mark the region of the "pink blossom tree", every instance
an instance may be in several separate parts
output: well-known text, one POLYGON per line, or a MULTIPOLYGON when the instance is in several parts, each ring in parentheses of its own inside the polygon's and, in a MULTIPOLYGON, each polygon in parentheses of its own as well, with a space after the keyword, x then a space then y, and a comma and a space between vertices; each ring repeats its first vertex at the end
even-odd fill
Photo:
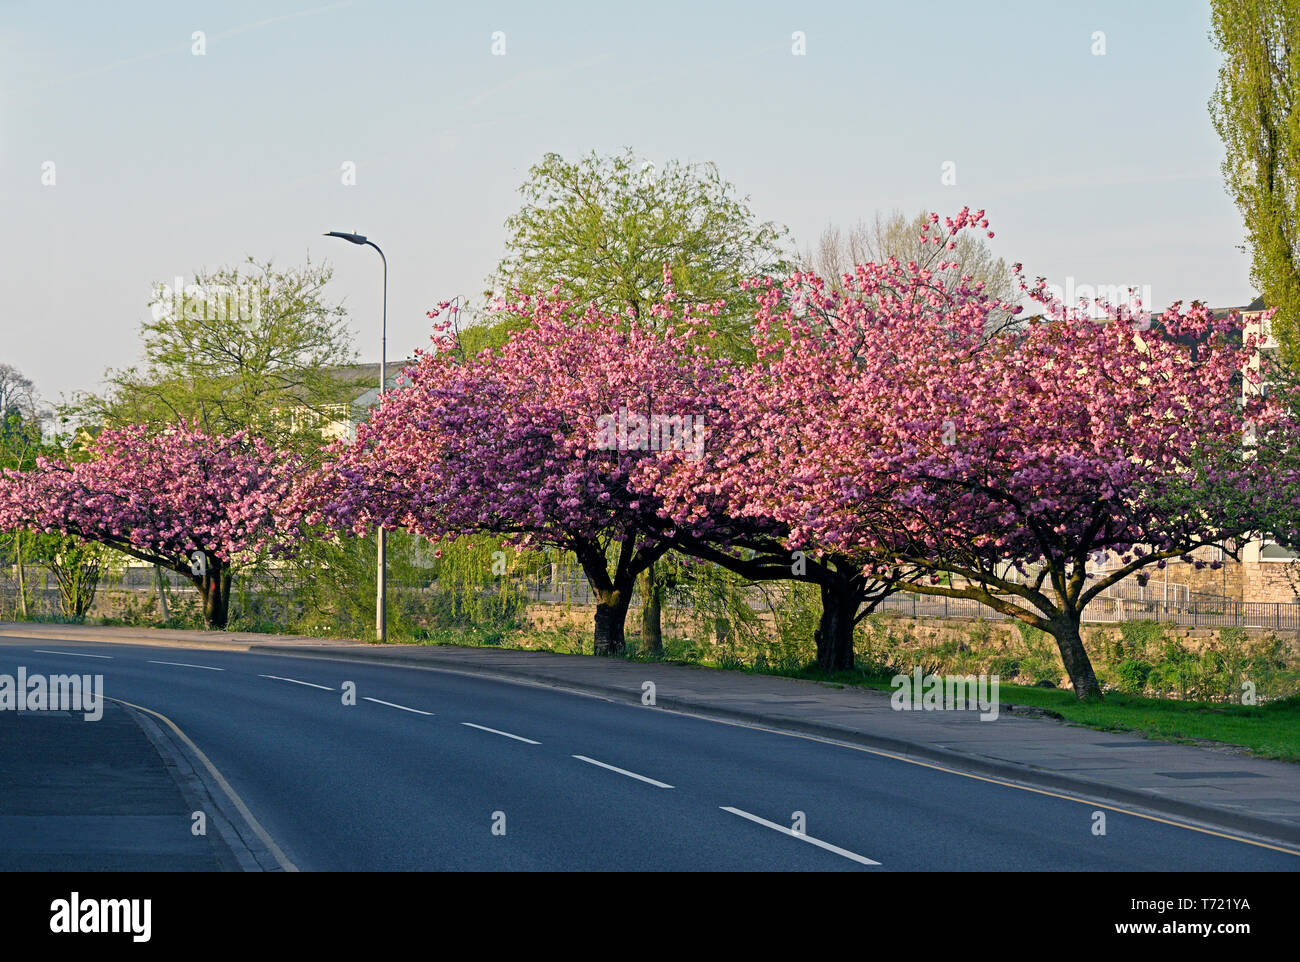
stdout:
POLYGON ((184 423, 159 432, 139 426, 103 431, 88 445, 87 461, 41 458, 31 471, 6 470, 0 481, 0 528, 27 528, 70 535, 111 547, 146 563, 160 565, 189 577, 199 591, 206 625, 214 629, 226 628, 232 571, 262 553, 285 554, 302 538, 296 515, 286 505, 299 466, 295 458, 273 450, 267 443, 244 434, 211 435, 184 423))
POLYGON ((502 308, 527 322, 501 349, 463 358, 443 324, 434 336, 434 350, 423 354, 358 429, 354 443, 337 446, 319 482, 305 490, 299 502, 333 528, 401 527, 434 540, 475 533, 501 533, 517 546, 548 545, 574 552, 597 599, 593 647, 597 654, 614 654, 625 647, 624 623, 636 577, 671 548, 676 532, 659 514, 659 500, 630 486, 634 465, 663 451, 680 458, 697 457, 705 444, 720 372, 727 362, 712 359, 705 348, 716 305, 689 305, 673 324, 672 295, 653 309, 653 321, 602 314, 595 306, 582 310, 553 294, 524 297, 502 308))
MULTIPOLYGON (((1100 698, 1100 687, 1078 631, 1084 608, 1103 591, 1131 575, 1145 585, 1148 567, 1163 568, 1170 557, 1193 562, 1190 552, 1204 545, 1225 545, 1269 525, 1280 488, 1272 465, 1258 462, 1251 435, 1279 438, 1290 432, 1272 399, 1254 396, 1242 403, 1241 378, 1254 347, 1235 315, 1216 322, 1204 306, 1175 304, 1154 322, 1113 307, 1101 322, 1071 310, 1052 311, 990 359, 962 364, 957 393, 931 384, 907 395, 918 411, 908 426, 917 447, 903 476, 912 484, 898 501, 916 537, 938 565, 963 582, 951 587, 920 586, 917 591, 970 596, 1053 635, 1077 697, 1100 698), (946 429, 947 443, 933 443, 946 429)), ((1040 285, 1031 296, 1046 301, 1040 285)))
MULTIPOLYGON (((938 274, 959 266, 944 259, 945 244, 927 264, 864 264, 832 286, 813 274, 797 273, 788 279, 758 278, 745 283, 756 299, 755 365, 734 371, 720 395, 718 421, 704 461, 644 465, 639 476, 664 502, 666 512, 683 531, 703 519, 714 519, 714 540, 687 550, 751 577, 792 577, 819 585, 823 607, 816 637, 820 667, 840 671, 854 666, 854 626, 890 595, 924 572, 912 534, 896 522, 893 503, 902 482, 897 473, 855 471, 863 457, 878 457, 884 434, 872 435, 875 422, 844 423, 845 405, 864 389, 886 403, 892 395, 892 368, 904 358, 902 336, 907 332, 917 350, 923 350, 935 327, 965 331, 978 342, 1016 313, 1015 307, 983 292, 983 285, 964 277, 958 289, 948 292, 938 274), (842 538, 848 523, 874 532, 873 542, 842 538)), ((953 236, 984 218, 967 210, 950 224, 953 236)))
MULTIPOLYGON (((1084 608, 1100 591, 1143 568, 1260 527, 1267 498, 1251 492, 1269 486, 1242 440, 1249 423, 1268 424, 1276 412, 1264 398, 1241 403, 1240 379, 1253 345, 1243 341, 1239 319, 1214 320, 1202 306, 1170 308, 1155 323, 1121 306, 1102 322, 1062 308, 1023 327, 992 331, 988 320, 1005 309, 966 277, 948 289, 922 264, 859 264, 843 295, 827 292, 821 279, 798 274, 782 287, 765 286, 761 320, 783 362, 803 367, 810 383, 826 384, 797 425, 775 423, 773 434, 794 439, 787 445, 770 444, 771 456, 740 465, 736 481, 756 507, 788 521, 792 541, 862 559, 867 573, 893 562, 929 573, 911 591, 972 599, 1053 635, 1078 697, 1100 697, 1100 688, 1078 630, 1084 608), (1119 557, 1118 565, 1099 575, 1088 566, 1099 554, 1119 557), (799 494, 782 495, 782 479, 799 494)), ((934 215, 931 242, 942 252, 959 231, 988 226, 981 212, 963 211, 940 228, 934 215)), ((1030 295, 1047 302, 1042 283, 1030 295)))
MULTIPOLYGON (((883 564, 866 568, 862 556, 832 550, 805 535, 793 538, 790 525, 815 488, 815 478, 798 473, 792 461, 812 436, 805 433, 817 404, 825 402, 827 385, 785 353, 761 358, 757 366, 733 369, 719 388, 708 445, 699 459, 665 455, 640 462, 633 475, 633 487, 662 502, 661 513, 673 526, 675 548, 756 582, 785 580, 815 585, 820 591, 821 613, 814 637, 818 667, 830 672, 854 668, 853 628, 917 572, 911 565, 883 564)), ((866 500, 857 501, 858 508, 865 510, 866 500)))

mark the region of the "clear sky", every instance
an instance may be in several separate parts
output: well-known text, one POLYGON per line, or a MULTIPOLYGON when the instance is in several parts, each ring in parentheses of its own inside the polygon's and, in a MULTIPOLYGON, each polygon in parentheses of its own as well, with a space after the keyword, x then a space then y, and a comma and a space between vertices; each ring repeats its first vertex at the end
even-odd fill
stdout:
POLYGON ((135 362, 152 284, 255 256, 284 265, 327 258, 336 268, 333 294, 347 303, 363 360, 378 356, 379 263, 373 252, 319 236, 324 230, 359 230, 383 246, 390 262, 389 358, 400 357, 428 341, 426 310, 443 297, 477 295, 502 252, 504 225, 529 166, 551 149, 567 156, 630 146, 646 159, 714 160, 761 217, 788 225, 801 249, 831 221, 846 227, 881 210, 987 208, 996 253, 1058 283, 1149 286, 1158 306, 1180 298, 1234 306, 1252 299, 1240 219, 1221 184, 1222 149, 1206 112, 1217 69, 1204 0, 1092 2, 734 2, 448 3, 399 0, 86 3, 0 0, 0 358, 33 378, 44 397, 100 386, 105 368, 135 362), (342 184, 341 164, 356 164, 356 185, 342 184), (206 54, 192 54, 193 32, 205 32, 206 54), (955 163, 956 186, 940 182, 948 161, 955 163), (806 36, 805 55, 792 53, 794 31, 806 36), (42 185, 43 164, 53 161, 55 184, 42 185), (495 31, 504 33, 505 55, 492 54, 495 31))

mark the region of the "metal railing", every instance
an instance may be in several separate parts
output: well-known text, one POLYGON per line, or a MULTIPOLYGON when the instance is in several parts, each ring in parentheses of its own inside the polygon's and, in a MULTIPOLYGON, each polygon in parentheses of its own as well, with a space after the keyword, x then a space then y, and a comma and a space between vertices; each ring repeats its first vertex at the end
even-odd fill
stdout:
MULTIPOLYGON (((1169 601, 1152 585, 1145 598, 1127 591, 1095 598, 1084 611, 1083 622, 1114 623, 1137 620, 1151 620, 1189 627, 1238 627, 1300 632, 1300 603, 1243 602, 1195 592, 1170 593, 1169 601)), ((577 565, 557 565, 548 572, 515 579, 515 587, 527 600, 535 603, 586 605, 594 603, 593 592, 577 565)), ((887 597, 876 609, 918 618, 949 618, 1002 620, 1008 617, 974 600, 918 594, 904 591, 887 597)), ((99 587, 102 598, 122 591, 140 599, 156 591, 153 569, 134 569, 106 579, 99 587)), ((29 609, 34 613, 58 612, 58 592, 47 572, 28 568, 29 609)), ((270 578, 242 578, 237 594, 288 603, 287 590, 270 578)), ((9 572, 0 572, 0 616, 14 617, 17 607, 17 587, 9 572)), ((194 593, 193 586, 181 576, 165 571, 169 595, 178 599, 194 593)), ((749 603, 756 611, 767 610, 769 601, 759 589, 751 589, 749 603)), ((672 608, 690 607, 670 595, 665 604, 672 608)), ((240 606, 241 598, 232 598, 232 615, 240 606)), ((404 589, 419 593, 425 586, 408 585, 404 589)), ((633 606, 640 603, 634 592, 633 606)))
MULTIPOLYGON (((1190 627, 1237 627, 1300 631, 1300 603, 1241 602, 1207 596, 1181 603, 1103 596, 1094 599, 1083 612, 1083 622, 1114 623, 1137 620, 1150 620, 1190 627)), ((918 618, 977 618, 1000 620, 1008 617, 971 599, 946 598, 901 592, 884 600, 878 609, 895 611, 918 618)))

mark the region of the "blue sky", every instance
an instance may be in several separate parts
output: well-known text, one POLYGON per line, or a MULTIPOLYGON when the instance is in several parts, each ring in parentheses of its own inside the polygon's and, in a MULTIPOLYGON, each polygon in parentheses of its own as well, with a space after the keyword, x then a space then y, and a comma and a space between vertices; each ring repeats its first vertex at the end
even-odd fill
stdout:
POLYGON ((1239 217, 1218 174, 1223 151, 1206 114, 1219 60, 1208 39, 1208 5, 1197 0, 1044 4, 1040 2, 790 3, 419 3, 406 0, 66 3, 0 1, 0 358, 33 378, 46 398, 100 386, 104 368, 134 363, 152 284, 255 256, 284 265, 327 258, 336 268, 333 294, 348 305, 363 360, 378 357, 378 263, 372 252, 319 236, 325 229, 358 230, 383 246, 390 262, 389 357, 399 357, 428 342, 427 308, 454 294, 477 295, 502 252, 504 229, 529 166, 551 149, 567 156, 632 146, 645 160, 714 160, 761 217, 788 225, 801 249, 832 222, 846 227, 881 210, 987 208, 997 253, 1059 283, 1150 286, 1156 304, 1195 297, 1222 306, 1252 299, 1239 217), (956 163, 957 185, 940 183, 945 161, 956 163), (206 55, 191 54, 193 32, 206 33, 206 55), (356 163, 356 185, 341 184, 343 162, 356 163), (806 55, 791 54, 793 31, 806 35, 806 55), (493 31, 505 33, 505 56, 492 55, 493 31), (55 162, 55 186, 40 183, 46 161, 55 162), (1093 55, 1095 31, 1105 33, 1105 55, 1093 55))

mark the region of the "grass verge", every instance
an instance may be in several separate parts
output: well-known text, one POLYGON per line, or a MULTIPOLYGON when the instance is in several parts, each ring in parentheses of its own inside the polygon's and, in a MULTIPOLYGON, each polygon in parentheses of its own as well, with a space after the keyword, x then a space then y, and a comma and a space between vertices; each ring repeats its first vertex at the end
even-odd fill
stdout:
MULTIPOLYGON (((1039 707, 1059 714, 1066 722, 1104 731, 1129 733, 1145 738, 1187 744, 1215 743, 1246 748, 1255 756, 1291 762, 1300 762, 1300 695, 1257 706, 1151 698, 1108 692, 1102 702, 1080 702, 1071 691, 1000 683, 998 696, 1003 705, 1039 707)), ((792 671, 767 672, 837 685, 863 687, 891 691, 890 678, 861 670, 826 673, 813 666, 792 671)))

